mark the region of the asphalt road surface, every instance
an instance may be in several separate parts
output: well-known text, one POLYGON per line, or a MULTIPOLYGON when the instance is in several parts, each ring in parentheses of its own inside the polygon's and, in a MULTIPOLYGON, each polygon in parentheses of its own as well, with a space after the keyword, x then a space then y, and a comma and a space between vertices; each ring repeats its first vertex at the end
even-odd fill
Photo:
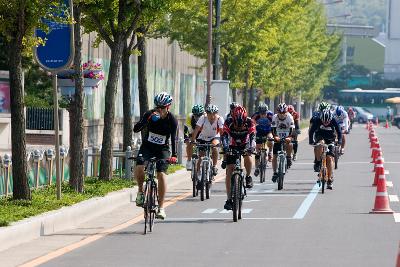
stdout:
MULTIPOLYGON (((376 188, 371 186, 374 177, 372 168, 367 130, 356 124, 348 139, 345 155, 340 159, 339 168, 335 173, 334 190, 321 195, 312 166, 313 156, 312 149, 306 140, 300 143, 298 159, 286 175, 283 191, 277 191, 277 185, 271 182, 272 169, 267 170, 268 177, 266 183, 260 185, 256 178, 254 188, 249 191, 243 207, 243 219, 235 224, 232 220, 232 214, 222 208, 226 199, 224 182, 221 178, 213 185, 211 199, 204 201, 188 196, 166 208, 168 218, 164 221, 157 221, 153 233, 143 235, 143 220, 84 245, 78 245, 74 250, 65 252, 45 263, 41 266, 238 266, 395 266, 400 238, 400 220, 398 214, 393 215, 369 214, 374 204, 376 188)), ((388 187, 391 208, 396 212, 400 212, 398 199, 400 184, 400 130, 396 128, 378 128, 378 136, 382 145, 386 168, 391 173, 387 176, 388 184, 394 186, 388 187)), ((181 196, 190 192, 189 182, 170 194, 181 196)))

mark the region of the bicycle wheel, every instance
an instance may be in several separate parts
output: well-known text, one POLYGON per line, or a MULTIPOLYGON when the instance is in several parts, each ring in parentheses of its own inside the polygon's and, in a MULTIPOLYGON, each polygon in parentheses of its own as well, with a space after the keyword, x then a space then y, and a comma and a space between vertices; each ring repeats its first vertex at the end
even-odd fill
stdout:
POLYGON ((323 195, 324 194, 326 181, 325 178, 327 174, 326 175, 326 171, 325 167, 322 167, 321 172, 321 183, 322 187, 321 191, 323 195))
POLYGON ((239 174, 233 174, 231 180, 231 191, 233 206, 233 221, 236 222, 237 222, 238 218, 239 208, 240 187, 239 188, 240 176, 239 174))
MULTIPOLYGON (((210 198, 211 182, 212 177, 211 168, 207 168, 207 174, 205 182, 205 189, 206 199, 209 199, 210 198)), ((207 166, 209 165, 207 162, 207 166)))
POLYGON ((149 204, 150 200, 150 195, 149 191, 152 189, 150 189, 150 185, 147 181, 144 188, 144 197, 145 197, 143 205, 144 213, 145 224, 144 227, 144 234, 147 234, 147 230, 148 232, 150 230, 148 226, 149 226, 151 208, 149 204))
POLYGON ((150 209, 149 220, 149 228, 150 232, 152 232, 154 227, 155 216, 157 211, 157 205, 156 201, 158 197, 157 196, 157 185, 155 181, 152 182, 152 183, 150 195, 150 204, 149 204, 151 211, 150 209))
POLYGON ((285 171, 284 169, 286 168, 285 165, 285 159, 281 158, 279 161, 278 172, 278 190, 282 190, 283 188, 283 183, 284 179, 285 171))
POLYGON ((197 160, 193 159, 192 162, 192 168, 191 175, 192 183, 193 197, 196 197, 198 194, 197 188, 196 188, 198 180, 197 173, 197 160))
POLYGON ((337 169, 338 167, 339 151, 339 147, 337 146, 335 146, 334 162, 334 168, 337 169))
POLYGON ((239 184, 239 202, 238 215, 238 219, 242 219, 242 206, 244 195, 244 190, 245 186, 243 182, 243 177, 240 177, 239 184))
POLYGON ((201 183, 200 195, 201 201, 204 201, 205 197, 205 186, 207 179, 207 170, 205 162, 203 162, 202 165, 201 175, 201 179, 200 183, 201 183))
POLYGON ((260 154, 260 162, 259 166, 260 176, 260 183, 264 183, 265 181, 265 167, 266 169, 265 161, 266 163, 265 158, 265 153, 262 151, 260 154))

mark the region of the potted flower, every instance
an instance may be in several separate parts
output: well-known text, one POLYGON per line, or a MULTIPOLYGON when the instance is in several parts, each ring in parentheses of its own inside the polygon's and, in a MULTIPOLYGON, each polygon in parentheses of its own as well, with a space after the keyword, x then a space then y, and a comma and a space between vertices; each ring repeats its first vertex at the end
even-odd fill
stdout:
MULTIPOLYGON (((104 75, 102 71, 102 66, 100 63, 96 63, 91 61, 88 61, 82 65, 82 67, 84 78, 84 87, 93 87, 97 86, 100 81, 104 79, 104 75)), ((71 69, 65 70, 58 73, 58 86, 61 87, 73 87, 75 86, 74 75, 74 71, 72 66, 71 69)))

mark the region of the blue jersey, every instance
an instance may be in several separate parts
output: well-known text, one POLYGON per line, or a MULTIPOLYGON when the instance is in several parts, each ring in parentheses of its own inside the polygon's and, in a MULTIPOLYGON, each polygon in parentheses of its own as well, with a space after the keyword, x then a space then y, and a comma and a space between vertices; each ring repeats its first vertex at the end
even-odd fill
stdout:
POLYGON ((271 128, 272 122, 272 118, 273 114, 270 110, 268 113, 267 111, 267 117, 261 117, 259 112, 257 112, 254 114, 253 114, 252 118, 256 123, 256 130, 257 134, 262 134, 260 135, 266 134, 272 131, 272 126, 271 128))

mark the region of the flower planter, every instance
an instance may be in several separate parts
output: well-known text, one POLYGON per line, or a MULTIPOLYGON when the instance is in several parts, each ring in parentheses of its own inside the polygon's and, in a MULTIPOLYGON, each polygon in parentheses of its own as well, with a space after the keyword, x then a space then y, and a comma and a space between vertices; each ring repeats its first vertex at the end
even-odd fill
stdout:
MULTIPOLYGON (((75 87, 75 81, 72 79, 58 79, 58 87, 75 87)), ((98 85, 101 80, 99 79, 94 79, 84 78, 84 87, 93 87, 98 86, 98 85)))

